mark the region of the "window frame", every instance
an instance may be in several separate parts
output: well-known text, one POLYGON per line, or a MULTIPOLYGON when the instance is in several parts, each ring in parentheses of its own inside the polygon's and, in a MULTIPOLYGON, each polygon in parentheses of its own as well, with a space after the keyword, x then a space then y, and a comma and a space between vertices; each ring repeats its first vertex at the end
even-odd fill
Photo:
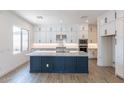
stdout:
POLYGON ((26 51, 29 51, 30 39, 30 38, 29 34, 30 36, 29 32, 31 31, 24 28, 14 25, 13 26, 13 38, 14 36, 14 27, 18 27, 20 30, 20 51, 16 53, 15 54, 14 47, 14 37, 13 40, 13 53, 14 55, 19 54, 26 51), (27 44, 28 42, 27 46, 28 44, 27 49, 28 50, 23 50, 23 30, 27 31, 28 35, 27 33, 28 37, 27 44))
POLYGON ((28 51, 29 51, 29 30, 25 29, 26 28, 21 28, 21 52, 28 51), (23 50, 23 34, 22 34, 24 29, 25 30, 28 32, 28 45, 27 50, 23 50))

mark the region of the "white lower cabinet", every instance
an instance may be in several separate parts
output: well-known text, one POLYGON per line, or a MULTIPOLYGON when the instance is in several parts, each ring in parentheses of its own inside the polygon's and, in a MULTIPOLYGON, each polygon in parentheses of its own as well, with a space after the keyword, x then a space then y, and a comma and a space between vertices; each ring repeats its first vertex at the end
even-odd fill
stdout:
POLYGON ((96 59, 97 57, 97 49, 88 49, 88 58, 92 59, 96 59))

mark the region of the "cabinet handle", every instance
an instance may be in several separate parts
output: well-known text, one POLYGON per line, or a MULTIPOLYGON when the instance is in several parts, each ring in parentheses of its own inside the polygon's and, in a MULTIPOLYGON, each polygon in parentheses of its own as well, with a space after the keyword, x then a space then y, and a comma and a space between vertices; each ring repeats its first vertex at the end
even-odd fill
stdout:
POLYGON ((46 64, 46 67, 49 68, 49 64, 46 64))
POLYGON ((115 30, 115 37, 117 34, 117 30, 115 30))
POLYGON ((115 12, 115 20, 117 17, 117 12, 115 12))
POLYGON ((107 29, 105 29, 105 36, 107 33, 107 29))
POLYGON ((73 42, 71 39, 71 44, 73 42))
POLYGON ((105 17, 105 23, 107 23, 107 17, 105 17))
POLYGON ((117 39, 115 39, 115 46, 117 43, 117 39))

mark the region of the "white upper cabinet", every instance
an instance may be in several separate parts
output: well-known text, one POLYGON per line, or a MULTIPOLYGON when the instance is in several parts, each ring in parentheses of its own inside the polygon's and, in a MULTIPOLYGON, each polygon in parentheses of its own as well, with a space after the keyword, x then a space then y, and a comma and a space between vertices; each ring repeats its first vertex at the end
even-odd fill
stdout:
POLYGON ((122 10, 117 10, 116 13, 116 18, 119 19, 120 18, 124 18, 124 11, 122 10))
POLYGON ((77 25, 78 24, 74 25, 50 25, 44 26, 44 25, 39 27, 35 27, 37 28, 35 32, 37 33, 34 35, 34 43, 54 43, 58 42, 56 40, 56 35, 58 34, 62 34, 66 35, 65 43, 78 43, 78 39, 88 39, 88 24, 77 25))
POLYGON ((112 10, 114 11, 110 11, 106 13, 99 18, 100 20, 99 19, 100 23, 99 21, 100 25, 100 36, 104 36, 115 35, 116 31, 116 26, 115 26, 117 14, 116 11, 112 10))
POLYGON ((46 43, 47 42, 46 33, 45 31, 40 31, 39 36, 39 43, 46 43))
POLYGON ((106 36, 111 35, 115 35, 116 30, 115 21, 113 21, 105 25, 101 26, 100 27, 100 36, 106 36))
POLYGON ((39 43, 39 33, 40 32, 36 31, 34 33, 34 43, 39 43))
POLYGON ((109 11, 100 17, 100 25, 104 25, 113 21, 115 21, 116 17, 116 11, 112 10, 114 11, 109 11))

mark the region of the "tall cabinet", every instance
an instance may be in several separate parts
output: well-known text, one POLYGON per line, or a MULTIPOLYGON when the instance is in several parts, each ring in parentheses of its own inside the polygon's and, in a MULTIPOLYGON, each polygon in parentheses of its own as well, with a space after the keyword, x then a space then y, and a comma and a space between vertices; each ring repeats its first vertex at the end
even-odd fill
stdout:
POLYGON ((115 49, 116 53, 116 58, 115 56, 116 60, 116 66, 115 64, 116 68, 115 72, 116 71, 115 73, 116 75, 122 77, 120 78, 124 78, 124 18, 118 18, 118 20, 116 22, 116 27, 117 31, 116 38, 116 49, 115 47, 116 51, 115 49))
POLYGON ((111 11, 113 10, 109 11, 98 18, 97 29, 98 29, 98 55, 97 59, 98 59, 97 65, 102 66, 112 66, 113 61, 114 63, 115 71, 115 75, 120 77, 124 79, 124 11, 119 10, 117 11, 111 11))

